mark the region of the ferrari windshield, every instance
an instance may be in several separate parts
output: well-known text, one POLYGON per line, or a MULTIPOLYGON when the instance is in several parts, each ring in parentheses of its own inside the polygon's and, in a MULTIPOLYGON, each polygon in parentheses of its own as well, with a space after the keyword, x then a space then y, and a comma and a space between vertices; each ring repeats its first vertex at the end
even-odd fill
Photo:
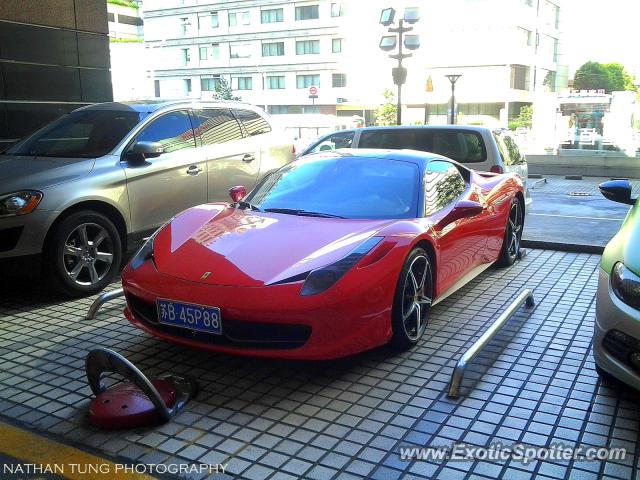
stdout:
POLYGON ((299 215, 336 217, 359 219, 375 219, 416 218, 419 177, 419 167, 412 163, 388 159, 355 157, 336 157, 334 158, 315 158, 292 163, 275 172, 264 180, 245 200, 261 210, 299 215))
POLYGON ((73 112, 58 119, 6 152, 11 155, 53 157, 80 158, 96 158, 110 153, 141 120, 144 115, 136 111, 110 110, 96 110, 88 109, 73 112))

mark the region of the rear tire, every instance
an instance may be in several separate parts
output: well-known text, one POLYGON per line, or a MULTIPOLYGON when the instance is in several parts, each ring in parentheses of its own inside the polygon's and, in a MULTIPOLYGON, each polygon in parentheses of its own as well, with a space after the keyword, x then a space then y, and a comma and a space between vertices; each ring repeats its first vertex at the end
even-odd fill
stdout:
POLYGON ((122 259, 122 243, 119 233, 112 221, 102 214, 92 211, 81 211, 72 214, 60 221, 51 232, 44 250, 43 262, 45 275, 53 289, 63 294, 74 297, 92 295, 104 289, 112 280, 119 269, 122 259))
POLYGON ((519 254, 520 250, 522 233, 524 221, 524 214, 521 202, 515 196, 511 203, 501 250, 497 263, 498 266, 508 267, 514 264, 519 254))
POLYGON ((416 248, 411 251, 404 264, 395 291, 392 315, 392 325, 393 335, 390 342, 391 346, 401 350, 406 350, 417 344, 425 330, 428 323, 433 296, 433 273, 430 259, 426 251, 421 248, 416 248))
POLYGON ((600 378, 602 383, 607 386, 614 387, 619 387, 625 385, 620 380, 600 367, 599 365, 595 364, 595 368, 596 372, 600 378))

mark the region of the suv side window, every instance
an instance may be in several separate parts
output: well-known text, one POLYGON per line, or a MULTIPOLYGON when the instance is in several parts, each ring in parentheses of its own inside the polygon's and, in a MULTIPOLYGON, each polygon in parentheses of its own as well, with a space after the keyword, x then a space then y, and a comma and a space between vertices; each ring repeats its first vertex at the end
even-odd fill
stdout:
POLYGON ((495 140, 499 153, 503 162, 505 166, 511 165, 511 160, 509 156, 508 151, 502 139, 502 135, 494 133, 493 136, 495 140))
POLYGON ((239 122, 243 124, 248 136, 254 136, 268 133, 272 130, 269 124, 262 116, 255 112, 247 110, 232 110, 239 122))
POLYGON ((321 151, 325 151, 334 150, 342 148, 350 148, 352 144, 355 134, 352 130, 348 132, 340 132, 332 134, 322 139, 314 148, 309 151, 309 153, 316 153, 321 151))
POLYGON ((424 213, 426 217, 454 203, 456 199, 462 195, 466 189, 466 183, 459 170, 452 163, 441 160, 433 160, 428 163, 425 171, 424 188, 424 213))
POLYGON ((205 109, 194 111, 192 116, 196 133, 200 138, 203 146, 218 144, 241 139, 242 135, 241 129, 238 122, 231 113, 230 109, 205 109))
POLYGON ((397 129, 376 130, 364 131, 361 133, 358 147, 363 148, 402 149, 416 149, 416 140, 415 129, 402 129, 397 129))
POLYGON ((195 142, 194 135, 188 113, 185 111, 175 111, 163 115, 158 118, 145 127, 137 137, 136 141, 146 141, 159 143, 163 146, 165 154, 166 153, 187 149, 195 148, 195 142))
POLYGON ((521 154, 517 145, 514 139, 508 135, 504 135, 502 138, 506 147, 512 165, 521 165, 526 162, 525 157, 521 154))

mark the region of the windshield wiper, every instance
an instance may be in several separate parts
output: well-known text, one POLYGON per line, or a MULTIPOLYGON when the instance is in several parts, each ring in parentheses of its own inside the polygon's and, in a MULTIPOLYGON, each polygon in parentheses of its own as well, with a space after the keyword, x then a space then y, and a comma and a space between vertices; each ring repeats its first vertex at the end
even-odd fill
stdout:
POLYGON ((249 202, 241 200, 235 203, 236 207, 238 207, 242 209, 249 209, 249 210, 261 212, 262 210, 258 207, 254 205, 249 202))
POLYGON ((341 216, 326 213, 309 211, 300 209, 278 208, 267 208, 263 211, 267 212, 288 214, 302 216, 316 217, 325 218, 346 218, 341 216))

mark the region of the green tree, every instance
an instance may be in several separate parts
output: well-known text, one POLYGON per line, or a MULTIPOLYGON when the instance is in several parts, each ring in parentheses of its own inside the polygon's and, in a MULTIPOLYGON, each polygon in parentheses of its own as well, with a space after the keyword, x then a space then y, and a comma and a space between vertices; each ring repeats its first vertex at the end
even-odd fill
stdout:
POLYGON ((389 89, 385 89, 382 94, 386 102, 378 108, 376 112, 376 124, 379 126, 385 126, 396 125, 397 115, 397 106, 395 100, 395 96, 393 92, 389 89))
POLYGON ((224 77, 220 77, 219 81, 216 87, 214 98, 218 100, 227 100, 240 101, 242 97, 234 96, 232 90, 230 86, 224 77))
POLYGON ((609 86, 612 91, 624 91, 628 90, 632 91, 636 90, 632 77, 627 73, 622 65, 618 63, 609 63, 604 65, 604 66, 608 73, 609 79, 609 86))
POLYGON ((574 88, 581 90, 603 89, 608 93, 615 91, 636 90, 632 77, 627 73, 622 65, 618 63, 601 64, 597 62, 590 61, 581 66, 576 72, 574 79, 574 88))
POLYGON ((532 124, 533 110, 533 106, 529 105, 525 105, 520 108, 519 114, 516 118, 509 122, 509 129, 514 130, 519 127, 524 127, 531 128, 532 124))

